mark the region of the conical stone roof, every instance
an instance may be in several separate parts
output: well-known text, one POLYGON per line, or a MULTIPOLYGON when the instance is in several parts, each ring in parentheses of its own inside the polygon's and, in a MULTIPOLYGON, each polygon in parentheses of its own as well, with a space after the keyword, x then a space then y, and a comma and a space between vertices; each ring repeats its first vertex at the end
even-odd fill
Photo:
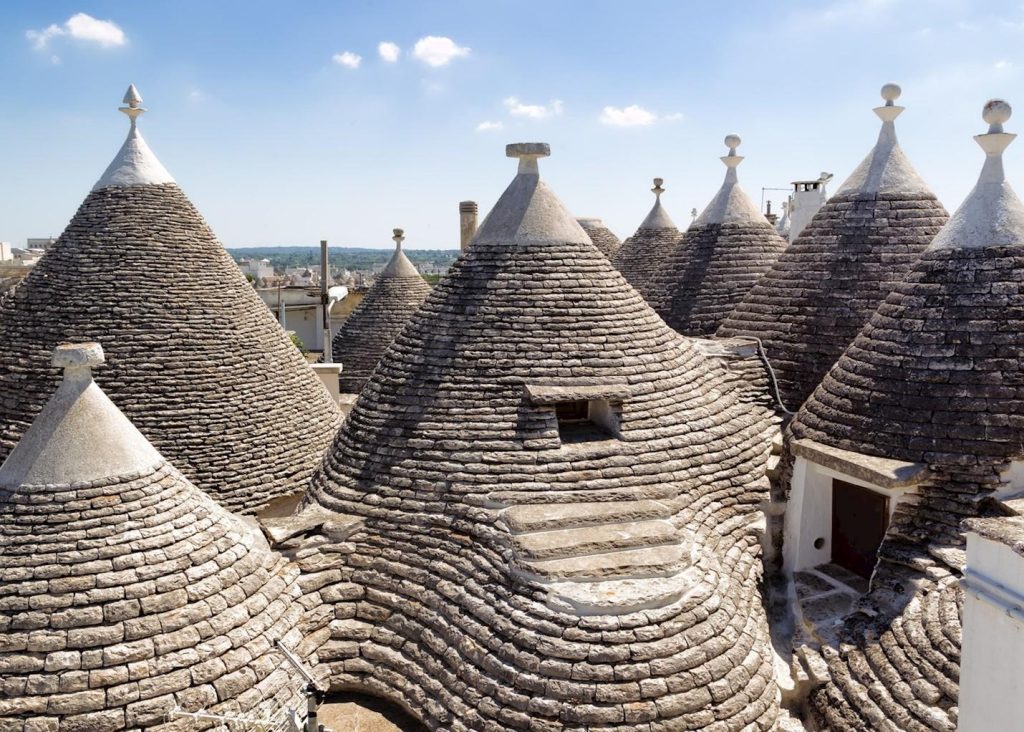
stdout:
POLYGON ((546 144, 509 145, 509 154, 520 158, 519 170, 466 251, 415 313, 367 382, 306 498, 319 506, 364 520, 364 528, 341 545, 318 544, 352 582, 322 593, 337 598, 336 616, 359 619, 332 625, 339 660, 331 665, 331 683, 400 699, 433 730, 575 728, 599 730, 683 729, 715 724, 729 730, 771 726, 778 708, 766 619, 758 588, 760 544, 752 527, 767 489, 768 413, 743 401, 740 385, 718 363, 670 330, 598 250, 538 174, 537 157, 548 154, 546 144), (559 425, 557 404, 589 405, 588 421, 559 425))
POLYGON ((737 166, 744 158, 735 153, 741 139, 734 134, 724 138, 730 154, 721 158, 727 168, 724 184, 704 211, 687 230, 667 260, 658 277, 659 303, 657 309, 669 325, 686 336, 710 336, 761 276, 770 269, 787 245, 738 184, 737 166))
POLYGON ((655 303, 657 298, 657 279, 667 259, 680 238, 680 232, 662 205, 661 200, 663 179, 655 178, 652 190, 657 198, 652 209, 633 235, 626 239, 611 259, 612 263, 623 276, 644 298, 649 303, 655 303))
POLYGON ((284 723, 286 708, 303 710, 302 683, 289 672, 275 641, 294 651, 301 641, 298 569, 271 551, 258 529, 227 512, 174 469, 112 403, 92 379, 90 369, 103 361, 98 344, 58 347, 53 364, 66 368, 63 381, 0 469, 0 724, 4 729, 111 730, 153 728, 168 722, 193 723, 174 716, 174 710, 238 716, 284 723))
POLYGON ((577 221, 587 234, 596 247, 607 257, 611 259, 621 246, 621 240, 609 229, 608 229, 600 218, 576 218, 577 221))
POLYGON ((891 83, 882 89, 887 104, 874 110, 883 122, 878 142, 861 164, 725 320, 717 333, 722 336, 751 336, 761 338, 776 373, 784 402, 794 409, 808 397, 895 284, 899 282, 947 219, 946 211, 916 173, 897 143, 894 121, 903 108, 893 105, 900 88, 891 83))
POLYGON ((429 292, 431 288, 402 250, 404 232, 400 229, 394 229, 396 248, 392 257, 364 298, 343 324, 332 342, 332 353, 344 365, 340 378, 341 393, 358 393, 361 389, 384 353, 429 292))
POLYGON ((98 340, 106 344, 108 365, 98 377, 102 386, 139 429, 191 479, 227 507, 252 513, 275 497, 302 490, 341 421, 338 408, 186 196, 152 154, 135 123, 142 111, 133 88, 123 109, 133 121, 124 146, 59 237, 16 291, 0 305, 0 460, 6 456, 37 415, 55 387, 58 375, 48 364, 53 346, 66 341, 98 340))
POLYGON ((872 614, 854 615, 840 650, 825 649, 831 680, 811 697, 815 714, 832 729, 876 728, 879 711, 898 728, 956 729, 962 595, 956 584, 963 571, 965 538, 960 522, 982 511, 984 495, 1008 487, 1010 461, 1024 459, 1024 425, 1019 410, 1024 390, 1024 206, 1005 179, 1001 153, 1016 135, 1004 133, 1002 125, 1010 116, 1009 104, 993 99, 983 110, 990 132, 975 138, 987 156, 977 185, 904 278, 898 283, 791 423, 794 437, 861 454, 927 465, 929 473, 910 499, 898 503, 879 553, 881 559, 867 602, 872 614), (901 663, 902 657, 881 648, 904 647, 928 660, 922 664, 901 663), (912 604, 885 602, 890 597, 902 598, 907 587, 917 589, 912 604), (873 686, 884 690, 884 694, 866 693, 873 686))

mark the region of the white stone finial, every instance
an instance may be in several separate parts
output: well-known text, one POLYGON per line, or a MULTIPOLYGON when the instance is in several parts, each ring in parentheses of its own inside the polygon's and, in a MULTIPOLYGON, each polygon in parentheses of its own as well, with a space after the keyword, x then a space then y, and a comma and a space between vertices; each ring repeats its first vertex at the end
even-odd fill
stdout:
POLYGON ((129 117, 132 127, 135 126, 137 117, 146 112, 146 109, 140 106, 143 100, 134 84, 130 84, 123 98, 123 104, 128 105, 118 109, 129 117))
POLYGON ((152 152, 144 140, 137 126, 137 117, 147 111, 141 106, 142 98, 136 87, 132 84, 128 88, 123 98, 124 105, 118 109, 130 118, 130 127, 126 140, 119 151, 97 183, 93 186, 93 190, 111 187, 123 187, 152 184, 174 183, 174 180, 152 152))
POLYGON ((987 155, 976 186, 930 244, 929 250, 1024 246, 1024 205, 1006 180, 1003 164, 1003 152, 1017 135, 1003 131, 1003 123, 1009 120, 1012 110, 1008 103, 999 99, 991 99, 984 105, 982 116, 990 131, 973 137, 987 155))
POLYGON ((656 199, 660 201, 660 196, 665 190, 663 186, 664 180, 661 178, 654 178, 653 181, 654 187, 650 190, 656 195, 656 199))
POLYGON ((65 379, 71 376, 88 376, 91 380, 91 371, 93 367, 103 364, 105 359, 103 350, 99 343, 89 342, 90 343, 64 344, 58 345, 54 350, 52 357, 52 365, 59 368, 63 368, 65 379))
POLYGON ((881 89, 880 93, 887 106, 894 106, 895 100, 899 98, 902 92, 901 88, 898 84, 890 82, 884 85, 881 89))
POLYGON ((1003 123, 1009 120, 1012 114, 1012 109, 1007 101, 999 99, 991 99, 984 105, 982 115, 984 121, 989 124, 989 132, 973 137, 988 157, 979 180, 987 182, 1001 182, 1005 180, 1002 162, 1002 154, 1015 138, 1015 134, 1003 132, 1003 123))
POLYGON ((506 156, 520 159, 518 173, 539 174, 539 170, 537 160, 542 157, 546 157, 550 156, 550 145, 546 143, 511 143, 506 146, 506 156))
POLYGON ((1003 129, 1002 125, 1009 120, 1012 114, 1012 109, 1009 103, 1001 99, 991 99, 984 105, 982 115, 984 121, 990 125, 989 133, 1002 133, 1003 129))
POLYGON ((396 244, 396 249, 401 249, 405 237, 404 234, 404 230, 400 228, 394 228, 393 231, 393 240, 396 244))
POLYGON ((736 150, 742 141, 740 137, 734 133, 727 135, 724 139, 724 143, 729 150, 728 154, 720 158, 727 167, 731 169, 735 168, 745 157, 737 155, 736 150))
POLYGON ((881 96, 885 101, 885 105, 881 107, 877 107, 873 110, 880 119, 884 122, 892 122, 904 111, 904 107, 895 105, 895 100, 901 96, 902 90, 898 84, 890 82, 884 85, 881 89, 881 96))

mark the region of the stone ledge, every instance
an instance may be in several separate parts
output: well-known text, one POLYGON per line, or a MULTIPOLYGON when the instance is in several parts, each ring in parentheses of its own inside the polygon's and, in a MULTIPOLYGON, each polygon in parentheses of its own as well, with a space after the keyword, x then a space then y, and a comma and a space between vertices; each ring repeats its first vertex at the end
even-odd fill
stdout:
POLYGON ((887 489, 909 488, 919 483, 931 474, 927 464, 902 461, 857 453, 829 446, 806 438, 792 440, 792 450, 794 455, 804 458, 819 465, 887 489))
POLYGON ((602 399, 612 402, 621 402, 632 396, 632 390, 628 383, 610 383, 579 385, 548 385, 524 384, 524 390, 530 402, 536 406, 551 405, 561 402, 581 400, 593 400, 602 399))

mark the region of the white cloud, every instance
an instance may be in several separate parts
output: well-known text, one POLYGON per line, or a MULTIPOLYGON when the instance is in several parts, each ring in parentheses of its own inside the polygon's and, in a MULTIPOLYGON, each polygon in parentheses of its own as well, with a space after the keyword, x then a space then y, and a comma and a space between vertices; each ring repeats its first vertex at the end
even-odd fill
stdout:
POLYGON ((683 115, 679 113, 660 115, 635 104, 622 108, 611 106, 605 106, 598 119, 604 124, 617 127, 632 127, 649 126, 662 121, 673 121, 682 119, 683 115))
POLYGON ((485 120, 477 125, 476 131, 480 132, 485 131, 494 131, 503 129, 503 123, 500 121, 495 121, 485 120))
POLYGON ((69 18, 65 25, 70 36, 76 39, 96 43, 103 47, 114 47, 124 45, 126 41, 125 35, 121 28, 111 21, 107 20, 99 20, 84 13, 78 13, 69 18))
POLYGON ((52 24, 42 30, 32 30, 26 31, 26 36, 33 44, 34 48, 41 50, 47 48, 51 40, 58 37, 66 36, 79 41, 95 44, 105 48, 123 46, 127 42, 127 38, 123 30, 115 23, 109 20, 99 20, 85 13, 75 13, 62 25, 52 24))
POLYGON ((378 44, 378 53, 381 59, 387 63, 396 63, 400 57, 401 51, 400 47, 395 43, 388 41, 383 41, 378 44))
POLYGON ((345 51, 345 52, 334 54, 332 58, 334 63, 350 69, 358 69, 362 61, 362 57, 359 55, 349 51, 345 51))
POLYGON ((1013 68, 1013 63, 1009 61, 1005 60, 1001 60, 994 63, 993 67, 997 70, 1004 70, 1013 68))
POLYGON ((413 56, 417 59, 431 67, 444 67, 457 58, 468 56, 471 50, 467 47, 460 47, 449 37, 427 36, 418 40, 413 49, 413 56))
POLYGON ((553 100, 549 105, 525 104, 515 97, 507 97, 503 102, 510 115, 535 119, 543 119, 548 117, 561 115, 563 111, 563 104, 561 100, 553 100))

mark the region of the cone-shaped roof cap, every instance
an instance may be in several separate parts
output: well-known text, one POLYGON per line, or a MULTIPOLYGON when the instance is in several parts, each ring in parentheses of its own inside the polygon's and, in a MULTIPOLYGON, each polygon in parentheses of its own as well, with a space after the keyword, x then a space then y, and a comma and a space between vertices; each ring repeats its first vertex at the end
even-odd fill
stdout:
POLYGON ((652 190, 656 198, 654 206, 634 234, 625 240, 612 259, 612 263, 632 286, 651 304, 656 304, 658 295, 656 279, 660 274, 665 263, 679 239, 680 233, 671 218, 661 204, 661 196, 665 191, 663 178, 655 178, 652 190))
POLYGON ((656 276, 656 308, 669 325, 685 336, 712 336, 726 317, 761 276, 770 269, 787 245, 738 184, 736 170, 743 157, 735 153, 742 140, 733 134, 724 138, 729 154, 721 158, 727 169, 724 183, 709 205, 681 237, 656 276))
POLYGON ((738 184, 737 168, 744 158, 735 152, 741 143, 741 137, 732 133, 724 139, 729 151, 727 155, 720 158, 728 169, 722 186, 709 204, 694 222, 693 226, 713 224, 753 224, 765 220, 758 207, 751 200, 738 184))
POLYGON ((796 409, 812 392, 891 289, 899 282, 947 219, 947 213, 910 166, 896 142, 893 121, 902 108, 893 105, 900 88, 888 83, 881 92, 887 104, 874 110, 884 120, 879 142, 854 174, 822 208, 723 322, 718 335, 760 337, 775 371, 783 400, 789 408, 796 409))
MULTIPOLYGON (((537 145, 512 146, 521 167, 472 242, 406 325, 363 388, 308 496, 324 507, 366 519, 351 556, 374 552, 391 558, 358 575, 370 593, 403 581, 404 590, 383 600, 399 618, 413 610, 403 597, 415 597, 433 610, 417 622, 433 631, 454 627, 453 648, 461 648, 466 626, 456 622, 474 606, 485 608, 480 633, 529 627, 544 638, 532 651, 543 659, 557 656, 566 626, 576 627, 579 615, 654 608, 687 642, 666 641, 664 651, 669 657, 710 641, 698 627, 710 610, 718 622, 751 629, 727 660, 707 649, 714 677, 751 659, 758 677, 771 676, 771 651, 751 567, 756 540, 735 552, 723 551, 714 536, 755 506, 762 489, 765 413, 742 402, 734 378, 693 344, 673 333, 597 249, 537 172, 537 145), (552 535, 547 529, 591 521, 632 537, 625 544, 595 545, 579 531, 552 535), (713 583, 686 580, 688 567, 717 562, 713 583), (449 601, 434 601, 438 586, 460 588, 449 601), (696 544, 675 528, 679 524, 692 528, 696 544), (682 601, 683 586, 701 588, 682 601), (639 514, 651 519, 637 527, 630 520, 639 514)), ((774 690, 754 704, 721 702, 716 714, 738 728, 773 716, 774 690)), ((430 667, 403 660, 402 678, 418 689, 429 686, 430 667)), ((519 649, 495 648, 496 661, 524 672, 519 649)), ((552 697, 552 723, 579 705, 552 697)), ((669 713, 670 724, 700 726, 681 709, 669 713)), ((385 678, 399 669, 387 659, 373 673, 385 678)), ((596 714, 582 710, 578 723, 600 725, 596 714)), ((483 685, 467 689, 467 697, 482 691, 483 685)), ((447 708, 474 708, 459 701, 447 708)), ((657 622, 638 615, 640 625, 657 622)))
POLYGON ((53 360, 64 369, 64 380, 0 470, 0 564, 4 569, 4 595, 9 600, 0 605, 5 718, 49 718, 57 726, 80 729, 136 729, 167 723, 173 710, 236 715, 284 724, 286 709, 302 705, 302 685, 288 675, 267 672, 286 663, 274 644, 279 641, 292 650, 302 639, 295 569, 269 548, 259 530, 219 506, 168 464, 90 377, 90 369, 103 361, 98 344, 59 346, 53 360), (136 693, 126 693, 128 664, 136 693), (84 673, 89 677, 88 689, 74 681, 84 673), (139 689, 151 702, 138 705, 139 689))
POLYGON ((876 145, 838 190, 836 196, 844 196, 852 194, 871 195, 929 195, 930 191, 900 147, 896 135, 895 120, 906 108, 894 104, 901 94, 901 89, 897 84, 889 83, 882 87, 881 94, 886 104, 873 110, 883 122, 876 145))
POLYGON ((159 165, 140 141, 136 120, 141 111, 139 93, 131 87, 122 110, 133 120, 129 139, 110 170, 86 198, 65 230, 13 294, 0 302, 0 459, 4 459, 40 412, 56 387, 58 375, 49 362, 53 348, 63 342, 99 341, 105 344, 106 364, 95 377, 113 401, 154 445, 216 499, 241 511, 255 511, 276 497, 301 490, 341 421, 337 406, 186 196, 170 178, 151 174, 159 165))
POLYGON ((359 304, 342 325, 332 342, 332 353, 343 366, 339 383, 342 393, 359 393, 382 356, 430 291, 430 287, 403 252, 404 230, 394 229, 395 252, 388 264, 359 304))
POLYGON ((118 187, 154 184, 173 183, 174 179, 159 161, 147 144, 138 128, 137 120, 146 110, 141 107, 142 99, 134 85, 130 85, 123 99, 125 106, 119 109, 130 118, 130 126, 127 138, 121 148, 104 173, 94 186, 93 191, 112 186, 118 187))

